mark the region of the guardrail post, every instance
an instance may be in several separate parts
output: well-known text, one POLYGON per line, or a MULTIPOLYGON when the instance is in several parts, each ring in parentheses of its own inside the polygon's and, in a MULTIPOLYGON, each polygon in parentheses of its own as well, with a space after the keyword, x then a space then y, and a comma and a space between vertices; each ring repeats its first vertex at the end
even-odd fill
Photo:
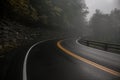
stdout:
POLYGON ((87 46, 89 46, 89 41, 86 41, 87 46))
POLYGON ((108 44, 104 44, 104 50, 107 51, 108 49, 108 44))

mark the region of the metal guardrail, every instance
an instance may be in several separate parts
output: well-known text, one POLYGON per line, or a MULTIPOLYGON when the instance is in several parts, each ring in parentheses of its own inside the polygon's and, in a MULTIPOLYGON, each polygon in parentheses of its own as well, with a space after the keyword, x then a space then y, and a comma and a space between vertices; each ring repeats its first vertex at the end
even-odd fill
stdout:
POLYGON ((105 51, 106 51, 111 48, 111 49, 115 49, 120 50, 120 44, 114 44, 103 42, 96 41, 88 40, 80 40, 78 41, 88 46, 93 45, 102 47, 105 51))

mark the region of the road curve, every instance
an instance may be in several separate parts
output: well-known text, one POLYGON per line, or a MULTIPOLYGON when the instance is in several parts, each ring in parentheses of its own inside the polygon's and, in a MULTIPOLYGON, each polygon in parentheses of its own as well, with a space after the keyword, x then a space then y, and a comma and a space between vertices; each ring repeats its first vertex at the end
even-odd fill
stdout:
MULTIPOLYGON (((74 39, 70 39, 66 40, 61 40, 63 41, 57 40, 51 40, 36 44, 32 47, 29 50, 27 55, 28 55, 25 65, 27 65, 26 68, 26 75, 23 75, 23 80, 120 80, 120 55, 103 51, 91 48, 80 44, 74 39)), ((24 71, 23 74, 25 74, 24 71)))
POLYGON ((75 53, 72 52, 64 48, 61 44, 62 41, 59 41, 57 44, 57 46, 67 54, 79 60, 91 65, 104 71, 116 76, 120 77, 120 72, 118 72, 116 71, 101 65, 87 59, 75 54, 75 53))
POLYGON ((16 49, 16 52, 13 51, 7 56, 11 58, 10 60, 8 57, 8 61, 10 61, 6 72, 5 71, 4 79, 2 80, 10 80, 8 79, 15 80, 120 80, 120 76, 119 78, 120 72, 120 55, 108 52, 103 51, 85 46, 80 44, 76 39, 68 39, 64 40, 54 39, 55 40, 50 40, 39 42, 35 44, 29 48, 29 46, 27 46, 23 48, 16 49))

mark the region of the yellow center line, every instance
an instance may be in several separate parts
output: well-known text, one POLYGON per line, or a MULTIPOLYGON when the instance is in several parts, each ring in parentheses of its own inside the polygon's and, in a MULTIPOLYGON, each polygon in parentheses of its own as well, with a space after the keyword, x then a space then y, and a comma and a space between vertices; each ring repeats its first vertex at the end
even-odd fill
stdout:
POLYGON ((120 72, 118 72, 114 70, 113 70, 101 65, 89 60, 82 57, 78 55, 77 55, 74 53, 66 49, 61 45, 61 41, 58 41, 57 44, 58 47, 67 54, 79 60, 91 65, 97 68, 109 73, 116 76, 120 77, 120 72))

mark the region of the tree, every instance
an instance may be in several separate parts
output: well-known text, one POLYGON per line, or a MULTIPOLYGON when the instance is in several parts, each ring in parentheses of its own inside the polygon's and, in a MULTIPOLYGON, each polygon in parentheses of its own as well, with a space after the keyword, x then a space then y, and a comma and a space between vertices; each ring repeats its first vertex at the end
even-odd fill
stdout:
POLYGON ((44 15, 48 17, 47 18, 48 25, 58 26, 64 28, 70 29, 70 28, 74 29, 77 28, 77 29, 84 25, 86 13, 87 13, 86 6, 84 2, 84 0, 74 0, 76 1, 72 0, 38 0, 40 1, 36 0, 31 0, 31 3, 34 3, 32 4, 37 10, 38 12, 39 10, 39 15, 42 16, 44 15))
POLYGON ((112 35, 115 41, 119 42, 120 43, 119 39, 120 41, 120 35, 119 37, 120 31, 120 10, 115 8, 115 9, 111 11, 110 18, 110 24, 112 28, 112 32, 113 34, 112 35))
MULTIPOLYGON (((51 28, 53 27, 57 29, 60 28, 64 29, 68 29, 72 30, 74 29, 78 30, 82 29, 81 26, 82 28, 85 24, 85 18, 87 13, 86 6, 84 2, 84 0, 74 0, 76 1, 72 0, 4 0, 0 1, 1 2, 5 4, 4 7, 6 7, 6 12, 5 12, 2 14, 6 13, 7 17, 8 17, 19 22, 21 22, 25 24, 30 24, 26 26, 31 26, 33 22, 34 23, 34 27, 37 23, 39 27, 42 23, 44 28, 45 24, 46 26, 51 28)), ((1 6, 3 6, 2 3, 1 6)))
POLYGON ((93 30, 93 37, 91 37, 95 40, 97 40, 107 42, 113 43, 114 42, 118 42, 120 38, 119 36, 120 30, 120 10, 116 9, 115 9, 109 14, 105 14, 100 11, 101 10, 96 10, 95 14, 93 16, 90 21, 90 26, 93 30))

